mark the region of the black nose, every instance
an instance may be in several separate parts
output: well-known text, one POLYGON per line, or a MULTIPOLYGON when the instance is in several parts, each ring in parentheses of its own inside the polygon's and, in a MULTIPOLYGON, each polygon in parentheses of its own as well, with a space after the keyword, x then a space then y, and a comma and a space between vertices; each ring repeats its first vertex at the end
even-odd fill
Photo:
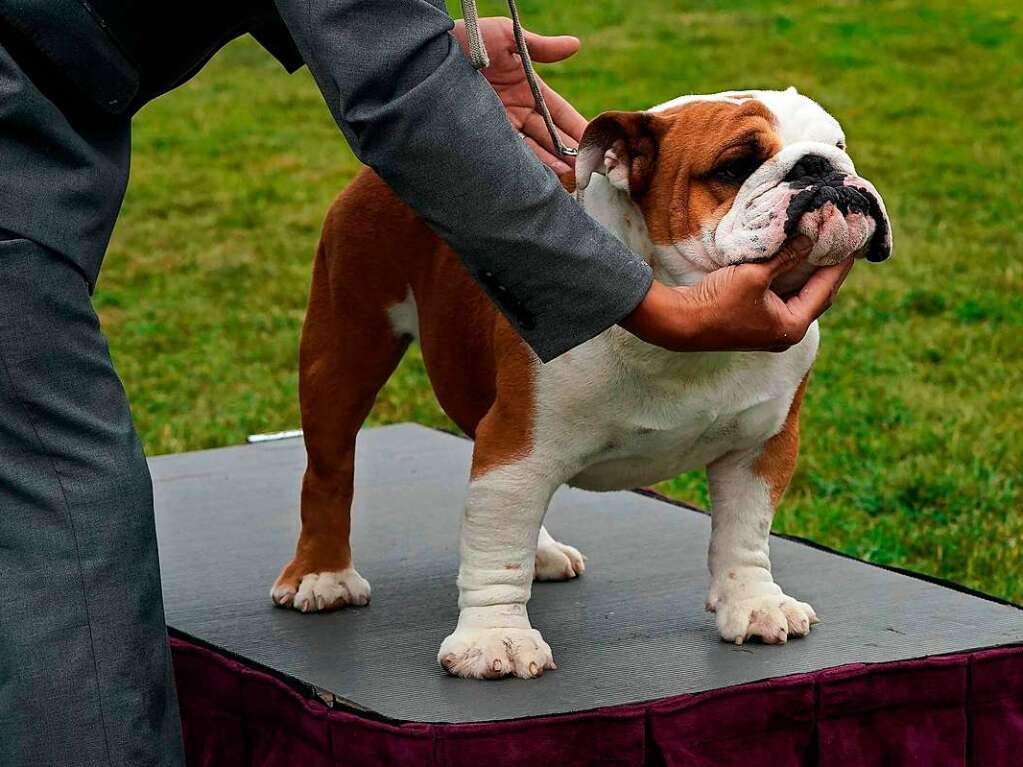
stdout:
POLYGON ((807 154, 796 162, 784 179, 785 182, 810 181, 820 179, 834 172, 835 168, 829 159, 817 154, 807 154))

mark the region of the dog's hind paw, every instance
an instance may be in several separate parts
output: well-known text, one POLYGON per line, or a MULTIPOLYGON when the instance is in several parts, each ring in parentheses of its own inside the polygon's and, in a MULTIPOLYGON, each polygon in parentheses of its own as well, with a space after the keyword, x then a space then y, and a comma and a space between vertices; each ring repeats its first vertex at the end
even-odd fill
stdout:
POLYGON ((271 591, 271 598, 276 606, 294 609, 304 613, 334 610, 348 605, 355 606, 363 606, 369 603, 371 594, 370 584, 352 566, 343 570, 308 573, 299 578, 288 577, 286 573, 279 577, 271 591))
POLYGON ((585 557, 580 551, 573 547, 551 539, 549 542, 538 545, 535 558, 534 579, 540 581, 555 581, 570 580, 582 574, 585 570, 585 557))

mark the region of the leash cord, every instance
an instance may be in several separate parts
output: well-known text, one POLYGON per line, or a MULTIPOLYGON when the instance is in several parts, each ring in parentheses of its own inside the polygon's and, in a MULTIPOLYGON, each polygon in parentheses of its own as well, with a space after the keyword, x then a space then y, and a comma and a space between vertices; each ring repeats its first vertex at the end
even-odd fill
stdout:
MULTIPOLYGON (((564 156, 577 156, 578 150, 565 145, 562 141, 544 98, 538 77, 533 66, 525 40, 516 0, 507 0, 512 23, 516 46, 526 78, 533 96, 535 107, 542 117, 557 154, 564 156)), ((489 66, 490 61, 479 25, 479 18, 475 0, 461 0, 464 21, 468 43, 471 63, 478 70, 489 66)))

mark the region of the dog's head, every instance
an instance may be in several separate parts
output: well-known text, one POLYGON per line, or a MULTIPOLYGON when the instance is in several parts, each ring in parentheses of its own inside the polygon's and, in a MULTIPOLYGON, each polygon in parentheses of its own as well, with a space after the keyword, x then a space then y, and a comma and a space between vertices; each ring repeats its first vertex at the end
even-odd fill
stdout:
POLYGON ((576 164, 576 188, 585 190, 594 172, 605 176, 609 184, 641 211, 659 265, 667 278, 678 283, 691 282, 701 274, 732 264, 771 258, 787 240, 801 233, 815 243, 805 264, 785 274, 774 287, 782 293, 799 288, 815 268, 858 256, 879 262, 891 255, 891 228, 882 198, 870 182, 857 175, 840 124, 815 102, 791 88, 785 91, 728 92, 709 96, 686 96, 645 112, 607 112, 594 119, 585 130, 576 164))

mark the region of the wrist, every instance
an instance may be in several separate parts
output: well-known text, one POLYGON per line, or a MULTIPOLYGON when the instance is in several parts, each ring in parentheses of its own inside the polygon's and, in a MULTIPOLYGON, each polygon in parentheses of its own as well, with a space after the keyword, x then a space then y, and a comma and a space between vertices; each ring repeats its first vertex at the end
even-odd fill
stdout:
POLYGON ((630 314, 620 322, 621 326, 644 341, 676 351, 692 350, 697 343, 704 320, 700 303, 691 299, 689 288, 672 288, 654 280, 644 298, 630 314))

